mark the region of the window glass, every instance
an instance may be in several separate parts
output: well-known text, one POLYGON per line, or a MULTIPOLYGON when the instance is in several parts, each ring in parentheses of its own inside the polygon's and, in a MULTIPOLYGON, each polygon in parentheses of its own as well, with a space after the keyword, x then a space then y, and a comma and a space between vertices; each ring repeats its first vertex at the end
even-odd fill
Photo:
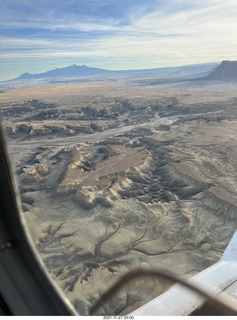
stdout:
MULTIPOLYGON (((115 68, 120 69, 146 69, 138 71, 111 71, 76 65, 63 68, 72 59, 56 60, 60 68, 52 67, 46 54, 35 48, 30 59, 37 53, 39 61, 34 70, 32 64, 26 64, 26 51, 22 60, 26 72, 32 68, 34 75, 26 73, 16 80, 1 83, 0 106, 12 162, 17 179, 22 206, 22 215, 27 222, 31 235, 48 271, 71 301, 81 315, 88 315, 91 307, 110 286, 125 273, 135 268, 160 268, 188 278, 218 261, 237 227, 236 205, 236 123, 236 86, 232 79, 237 79, 236 62, 223 61, 212 52, 210 47, 211 56, 185 59, 185 53, 175 52, 175 62, 168 64, 168 57, 158 70, 154 63, 145 63, 146 58, 155 59, 141 51, 142 64, 136 64, 134 60, 143 46, 162 50, 164 45, 170 53, 178 44, 179 32, 184 32, 182 18, 186 21, 192 18, 190 35, 189 46, 193 45, 197 28, 196 20, 211 10, 209 6, 181 5, 175 11, 157 2, 141 11, 144 6, 143 0, 135 3, 120 1, 113 4, 95 7, 101 19, 98 23, 98 31, 89 20, 80 27, 80 39, 90 42, 93 35, 93 46, 97 45, 101 36, 100 29, 106 27, 101 21, 106 9, 108 17, 115 19, 117 9, 129 20, 127 27, 121 26, 121 34, 116 33, 116 43, 106 63, 100 65, 113 68, 112 58, 117 50, 136 47, 128 60, 115 68), (157 25, 159 16, 162 22, 172 21, 167 33, 163 28, 158 42, 151 29, 157 25), (132 36, 129 24, 142 39, 141 43, 132 36), (137 14, 135 23, 130 14, 136 6, 137 14), (172 34, 172 22, 177 28, 176 35, 172 34), (42 71, 55 69, 52 74, 42 71), (47 60, 44 69, 42 56, 47 60), (130 39, 124 34, 127 29, 130 39), (150 36, 145 43, 146 33, 150 36), (158 8, 163 8, 160 16, 158 8)), ((128 314, 167 289, 170 284, 165 281, 138 279, 129 288, 129 294, 119 296, 105 308, 104 312, 110 314, 128 314)), ((58 45, 63 46, 63 41, 59 43, 63 27, 59 23, 63 11, 60 4, 55 12, 49 11, 47 18, 58 19, 54 29, 50 22, 44 26, 54 34, 54 46, 59 58, 58 45)), ((40 32, 43 21, 41 17, 32 30, 32 20, 24 27, 31 33, 27 41, 41 46, 40 32)), ((5 21, 6 37, 15 41, 16 33, 22 31, 22 39, 27 37, 21 28, 10 27, 5 21)), ((71 34, 75 43, 75 25, 71 26, 67 23, 67 33, 71 34)), ((215 5, 213 14, 222 10, 221 1, 212 1, 215 5)), ((85 6, 85 16, 90 17, 94 14, 92 8, 85 6)), ((103 46, 104 53, 110 42, 108 33, 102 37, 108 44, 103 46)), ((37 5, 31 7, 26 5, 32 16, 36 14, 37 5)), ((65 5, 65 11, 72 18, 71 9, 65 5)), ((65 42, 69 55, 76 52, 68 49, 69 42, 65 42)), ((7 5, 9 13, 14 16, 14 9, 7 5)), ((206 45, 205 41, 198 37, 199 45, 206 45)), ((101 47, 92 54, 99 56, 101 47)), ((111 31, 119 25, 114 22, 111 31)), ((76 62, 85 61, 77 56, 76 62)), ((21 7, 20 17, 24 15, 21 7)), ((90 65, 90 58, 85 62, 90 65)))
MULTIPOLYGON (((112 97, 97 95, 91 97, 86 90, 91 89, 91 82, 86 88, 79 83, 74 89, 81 92, 74 95, 73 100, 65 94, 71 85, 61 89, 61 98, 51 95, 53 87, 44 87, 44 96, 37 97, 32 88, 28 89, 22 98, 17 95, 17 91, 11 90, 2 94, 7 100, 1 104, 12 159, 14 163, 22 202, 23 213, 37 247, 49 271, 81 314, 87 314, 89 308, 110 285, 123 274, 135 267, 163 268, 188 277, 208 267, 220 258, 236 227, 235 202, 235 119, 234 99, 230 95, 219 100, 211 90, 200 97, 199 88, 190 94, 183 94, 187 89, 183 88, 181 93, 174 89, 164 88, 157 93, 157 86, 148 87, 156 95, 151 98, 144 91, 144 96, 137 98, 138 88, 129 89, 129 97, 124 88, 122 97, 120 89, 112 97), (28 97, 33 91, 35 99, 28 97), (211 105, 215 110, 209 111, 211 105), (106 114, 99 117, 100 112, 106 114)), ((161 287, 146 281, 135 284, 138 291, 146 287, 151 298, 157 296, 161 287)), ((138 306, 136 299, 130 303, 125 299, 118 300, 116 311, 127 313, 138 306)), ((96 91, 104 90, 104 82, 96 91)))

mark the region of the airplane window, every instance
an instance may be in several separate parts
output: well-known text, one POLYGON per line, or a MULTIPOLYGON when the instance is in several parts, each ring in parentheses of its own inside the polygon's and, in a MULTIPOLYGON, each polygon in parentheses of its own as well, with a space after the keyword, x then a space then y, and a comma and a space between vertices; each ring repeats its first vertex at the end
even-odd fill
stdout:
MULTIPOLYGON (((193 82, 186 84, 181 93, 169 88, 170 83, 157 92, 158 85, 142 86, 145 96, 137 98, 138 89, 129 87, 127 97, 90 96, 92 90, 107 90, 107 96, 111 89, 105 83, 69 84, 65 87, 45 86, 37 89, 45 93, 37 95, 35 88, 25 89, 24 96, 20 96, 21 89, 11 89, 1 94, 5 100, 1 105, 11 156, 15 167, 22 204, 22 210, 32 236, 49 272, 71 300, 80 314, 88 314, 89 308, 99 297, 119 276, 135 267, 161 267, 189 277, 208 267, 219 259, 236 228, 235 205, 235 120, 235 98, 231 91, 219 101, 221 95, 210 90, 199 96, 200 85, 190 94, 184 93, 193 82), (52 90, 60 89, 60 97, 52 95, 52 90), (147 90, 156 96, 147 98, 147 90)), ((126 299, 120 299, 116 311, 127 313, 140 306, 137 301, 128 303, 126 299)), ((138 291, 146 286, 151 298, 157 297, 160 289, 153 283, 142 283, 136 287, 138 291)))
MULTIPOLYGON (((199 31, 196 21, 202 17, 214 22, 214 14, 219 14, 223 24, 227 13, 231 13, 232 32, 235 21, 233 17, 235 4, 231 2, 213 1, 214 13, 209 5, 198 6, 180 2, 176 10, 157 0, 145 6, 144 1, 120 1, 110 4, 104 1, 94 6, 82 5, 87 22, 75 23, 83 15, 77 10, 73 13, 67 4, 44 3, 44 12, 37 21, 36 14, 40 9, 36 2, 31 6, 27 3, 19 9, 19 23, 12 1, 2 9, 17 20, 14 26, 4 21, 4 37, 13 41, 5 49, 12 53, 9 59, 3 52, 6 72, 0 84, 0 108, 11 161, 15 174, 21 200, 21 214, 48 272, 72 303, 80 315, 87 315, 106 290, 122 276, 135 268, 163 269, 188 279, 218 262, 237 228, 236 202, 236 153, 237 97, 236 93, 237 63, 230 54, 226 60, 212 51, 213 42, 206 49, 211 55, 195 56, 191 48, 186 55, 175 49, 180 38, 186 50, 194 45, 193 35, 198 36, 198 46, 205 47, 207 40, 200 37, 206 27, 210 36, 213 31, 206 20, 199 31), (166 23, 158 35, 155 30, 159 20, 164 21, 171 19, 178 29, 174 32, 166 23), (156 59, 145 49, 154 45, 160 57, 156 59), (184 37, 183 19, 191 26, 184 37), (66 23, 66 14, 73 19, 72 24, 66 23), (27 9, 31 18, 24 22, 27 9), (110 49, 111 38, 117 43, 110 49), (76 52, 70 47, 77 42, 76 52), (80 34, 81 43, 76 41, 80 34), (142 35, 140 41, 135 35, 142 35), (191 45, 186 42, 190 36, 191 45)), ((169 281, 141 278, 130 284, 129 294, 120 294, 104 307, 104 314, 130 314, 171 287, 169 281)))

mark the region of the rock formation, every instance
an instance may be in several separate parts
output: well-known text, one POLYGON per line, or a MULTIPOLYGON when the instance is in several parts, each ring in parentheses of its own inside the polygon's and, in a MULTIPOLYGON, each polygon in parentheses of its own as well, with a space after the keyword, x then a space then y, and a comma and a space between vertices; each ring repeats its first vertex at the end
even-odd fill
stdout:
MULTIPOLYGON (((88 315, 89 309, 107 288, 125 272, 139 266, 165 269, 189 277, 216 262, 221 256, 237 226, 236 204, 236 125, 237 121, 236 90, 202 88, 193 85, 173 84, 168 87, 139 85, 125 82, 116 85, 106 83, 92 88, 83 85, 29 89, 25 92, 1 93, 1 107, 4 114, 10 149, 18 179, 23 213, 37 248, 52 276, 75 306, 81 315, 88 315)), ((170 285, 163 281, 136 279, 100 310, 100 314, 127 314, 156 296, 170 285)))
POLYGON ((236 82, 237 80, 237 61, 222 61, 221 65, 220 65, 211 72, 208 76, 203 79, 207 80, 211 80, 228 81, 232 81, 236 82))

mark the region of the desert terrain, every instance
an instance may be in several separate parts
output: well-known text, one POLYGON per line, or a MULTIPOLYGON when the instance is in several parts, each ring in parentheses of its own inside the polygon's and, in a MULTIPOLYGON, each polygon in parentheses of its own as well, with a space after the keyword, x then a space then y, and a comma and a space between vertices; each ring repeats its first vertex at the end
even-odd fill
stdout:
MULTIPOLYGON (((26 221, 35 244, 48 270, 81 315, 88 315, 90 308, 107 288, 124 273, 136 267, 148 267, 165 269, 189 277, 215 263, 221 256, 237 227, 237 135, 237 101, 236 84, 231 83, 196 81, 164 83, 123 79, 115 81, 106 80, 84 83, 75 83, 3 90, 0 94, 0 107, 7 137, 12 164, 17 177, 19 191, 22 203, 22 216, 26 221)), ((100 313, 127 314, 159 294, 167 285, 157 281, 134 281, 125 293, 108 303, 100 313)))

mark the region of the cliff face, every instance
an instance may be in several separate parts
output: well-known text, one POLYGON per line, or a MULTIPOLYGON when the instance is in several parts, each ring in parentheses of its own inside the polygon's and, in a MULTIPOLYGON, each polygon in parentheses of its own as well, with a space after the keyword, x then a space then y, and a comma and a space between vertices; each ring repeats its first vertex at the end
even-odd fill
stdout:
POLYGON ((222 62, 213 72, 208 75, 205 79, 210 80, 230 81, 237 81, 237 61, 222 61, 222 62))

